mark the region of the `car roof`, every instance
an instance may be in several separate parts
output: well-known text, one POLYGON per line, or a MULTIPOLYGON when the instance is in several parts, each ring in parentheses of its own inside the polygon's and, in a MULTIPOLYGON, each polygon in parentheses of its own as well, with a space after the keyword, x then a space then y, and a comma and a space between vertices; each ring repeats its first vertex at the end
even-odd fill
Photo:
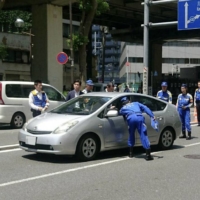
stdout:
POLYGON ((114 92, 92 92, 90 93, 89 93, 81 95, 82 96, 95 96, 110 97, 114 97, 127 96, 134 95, 145 96, 149 97, 154 98, 153 96, 146 95, 138 93, 129 93, 131 92, 127 93, 123 92, 124 93, 114 92))
MULTIPOLYGON (((34 87, 34 82, 24 81, 0 81, 0 83, 13 84, 24 84, 33 85, 34 87)), ((48 85, 50 84, 42 83, 44 85, 48 85)))

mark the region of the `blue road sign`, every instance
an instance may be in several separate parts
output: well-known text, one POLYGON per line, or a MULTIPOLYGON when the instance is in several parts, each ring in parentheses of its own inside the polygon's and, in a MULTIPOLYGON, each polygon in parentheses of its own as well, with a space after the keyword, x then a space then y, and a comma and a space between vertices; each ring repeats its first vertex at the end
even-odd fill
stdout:
POLYGON ((178 5, 178 30, 185 30, 196 29, 200 29, 200 0, 179 0, 178 5))

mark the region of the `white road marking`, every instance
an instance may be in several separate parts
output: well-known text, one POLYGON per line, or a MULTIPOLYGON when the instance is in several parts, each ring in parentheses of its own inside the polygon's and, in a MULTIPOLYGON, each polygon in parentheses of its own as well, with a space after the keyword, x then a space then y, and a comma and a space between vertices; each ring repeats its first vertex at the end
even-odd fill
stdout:
POLYGON ((4 150, 0 151, 0 153, 4 153, 16 151, 23 150, 19 148, 15 148, 15 149, 4 150))
POLYGON ((0 150, 12 149, 15 148, 19 147, 19 144, 14 144, 12 145, 0 146, 0 150))
MULTIPOLYGON (((11 185, 27 182, 40 179, 49 177, 59 175, 68 173, 78 171, 85 169, 93 168, 96 167, 106 165, 123 161, 129 160, 131 158, 127 157, 123 157, 123 158, 115 160, 99 163, 76 168, 65 170, 52 173, 50 173, 38 176, 28 178, 14 181, 9 182, 0 184, 0 187, 10 186, 11 185)), ((192 146, 200 145, 200 141, 199 143, 195 143, 182 146, 186 148, 192 146)), ((153 152, 152 155, 161 153, 164 151, 159 151, 157 152, 153 152)), ((22 149, 17 149, 20 150, 22 149)), ((10 150, 13 151, 15 150, 10 150)))

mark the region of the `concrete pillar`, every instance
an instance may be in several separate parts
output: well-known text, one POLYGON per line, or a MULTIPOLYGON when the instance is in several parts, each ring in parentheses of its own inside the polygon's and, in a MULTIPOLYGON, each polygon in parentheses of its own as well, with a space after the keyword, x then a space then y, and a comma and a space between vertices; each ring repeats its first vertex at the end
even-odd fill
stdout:
POLYGON ((153 94, 157 93, 158 89, 159 91, 161 87, 160 86, 162 78, 162 43, 152 43, 151 41, 150 46, 150 59, 149 78, 149 85, 151 85, 152 87, 152 79, 153 77, 153 94), (157 72, 157 76, 154 76, 154 73, 157 72), (153 73, 153 76, 151 76, 151 73, 153 73))
POLYGON ((57 62, 56 57, 59 52, 63 51, 63 41, 62 18, 63 16, 62 11, 62 7, 46 4, 41 5, 35 5, 32 7, 33 21, 32 33, 35 35, 32 39, 33 46, 32 51, 33 58, 32 61, 32 80, 39 79, 50 84, 54 86, 58 89, 62 91, 63 83, 63 65, 61 65, 57 62))

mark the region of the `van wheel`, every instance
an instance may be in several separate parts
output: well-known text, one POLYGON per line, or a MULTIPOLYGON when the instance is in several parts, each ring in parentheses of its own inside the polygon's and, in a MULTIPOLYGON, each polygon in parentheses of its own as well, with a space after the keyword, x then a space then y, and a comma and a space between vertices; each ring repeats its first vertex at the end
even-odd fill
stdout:
POLYGON ((23 127, 21 126, 23 126, 25 122, 25 118, 23 114, 21 113, 15 113, 12 118, 11 123, 12 128, 18 129, 23 127))

